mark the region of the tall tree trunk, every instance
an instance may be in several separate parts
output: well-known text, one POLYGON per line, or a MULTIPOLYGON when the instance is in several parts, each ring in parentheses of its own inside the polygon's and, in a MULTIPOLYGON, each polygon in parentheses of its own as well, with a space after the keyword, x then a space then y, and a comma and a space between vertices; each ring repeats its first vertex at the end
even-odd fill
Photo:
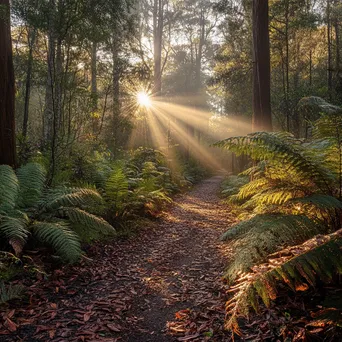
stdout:
POLYGON ((92 44, 91 59, 91 92, 93 99, 93 108, 96 112, 98 105, 98 98, 97 79, 97 42, 93 40, 92 44))
POLYGON ((268 0, 254 0, 253 5, 253 50, 254 54, 253 77, 253 131, 257 131, 261 130, 270 131, 272 130, 272 123, 270 89, 270 52, 269 33, 268 0))
POLYGON ((48 21, 48 43, 47 66, 47 72, 46 87, 45 98, 44 121, 43 133, 44 139, 44 143, 45 147, 49 146, 52 140, 53 132, 53 124, 55 105, 54 106, 55 76, 55 67, 56 49, 54 17, 55 13, 55 0, 49 0, 49 7, 50 11, 48 21))
POLYGON ((196 66, 195 73, 196 87, 196 91, 200 90, 201 86, 201 78, 202 66, 203 50, 205 42, 205 23, 204 14, 204 10, 202 7, 200 17, 200 36, 199 40, 198 49, 196 57, 196 66))
POLYGON ((9 0, 0 0, 1 13, 0 18, 0 164, 5 164, 15 167, 16 163, 15 123, 15 86, 11 37, 10 16, 10 7, 9 0))
POLYGON ((162 46, 163 40, 164 18, 164 0, 154 0, 153 19, 153 27, 154 49, 154 86, 153 93, 157 96, 161 95, 162 87, 162 80, 161 82, 162 74, 162 46))
POLYGON ((120 109, 121 111, 120 104, 120 75, 121 71, 120 71, 119 50, 118 41, 117 43, 116 38, 114 35, 113 40, 112 52, 113 64, 113 84, 112 88, 113 92, 113 125, 112 129, 113 131, 113 135, 114 151, 116 151, 118 147, 118 137, 120 122, 120 109))
POLYGON ((332 70, 332 51, 331 26, 332 28, 331 21, 331 0, 327 0, 327 34, 328 54, 328 86, 329 100, 332 101, 332 79, 333 75, 332 70))
POLYGON ((290 76, 289 78, 290 60, 290 55, 289 51, 290 49, 289 44, 290 46, 289 39, 289 22, 290 18, 289 17, 290 13, 289 8, 289 0, 285 0, 285 44, 286 48, 285 67, 285 80, 286 84, 285 97, 286 122, 286 127, 287 131, 290 131, 291 129, 290 107, 289 103, 290 81, 289 82, 290 76))
POLYGON ((33 52, 36 36, 36 28, 32 28, 28 29, 28 40, 29 52, 27 64, 26 86, 25 92, 24 111, 23 127, 22 132, 23 137, 27 136, 28 123, 29 119, 29 107, 30 103, 31 83, 32 74, 33 58, 33 52))

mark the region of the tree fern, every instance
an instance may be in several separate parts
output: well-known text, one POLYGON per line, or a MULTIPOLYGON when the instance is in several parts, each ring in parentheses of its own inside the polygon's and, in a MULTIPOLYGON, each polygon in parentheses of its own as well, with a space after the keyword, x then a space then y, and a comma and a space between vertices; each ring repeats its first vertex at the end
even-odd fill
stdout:
POLYGON ((277 296, 277 283, 281 282, 287 285, 294 291, 304 291, 311 286, 315 286, 317 278, 326 283, 331 282, 334 274, 342 274, 342 230, 333 234, 325 236, 318 236, 306 242, 302 245, 286 249, 278 253, 271 258, 268 263, 257 266, 253 268, 253 272, 247 274, 243 274, 232 289, 231 292, 235 293, 231 300, 227 301, 227 308, 229 319, 227 322, 227 328, 238 331, 237 317, 241 316, 247 316, 249 312, 249 307, 253 307, 257 312, 259 307, 258 298, 259 296, 267 307, 277 296))
POLYGON ((10 166, 4 165, 0 165, 0 209, 10 208, 14 208, 18 197, 19 185, 18 179, 14 171, 10 166))
POLYGON ((19 205, 26 208, 35 206, 38 202, 42 195, 44 188, 46 177, 46 172, 44 168, 39 164, 34 163, 30 163, 22 167, 17 171, 17 175, 19 182, 19 205))
POLYGON ((37 238, 43 243, 51 245, 56 251, 59 256, 65 261, 71 263, 76 262, 80 258, 81 254, 81 249, 80 242, 78 237, 69 227, 66 223, 61 222, 57 223, 43 222, 35 222, 32 226, 32 231, 33 235, 37 238))

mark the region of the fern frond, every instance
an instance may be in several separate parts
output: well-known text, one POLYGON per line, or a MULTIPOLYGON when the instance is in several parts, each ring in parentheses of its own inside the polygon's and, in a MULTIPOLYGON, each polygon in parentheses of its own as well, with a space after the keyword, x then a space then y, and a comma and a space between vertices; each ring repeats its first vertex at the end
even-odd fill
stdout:
POLYGON ((40 164, 34 163, 30 163, 20 168, 17 172, 17 176, 19 181, 19 205, 22 207, 32 207, 38 204, 38 202, 42 195, 44 187, 46 176, 46 172, 44 168, 40 164))
POLYGON ((328 195, 318 194, 314 194, 314 195, 307 197, 300 198, 294 199, 290 202, 294 203, 309 204, 322 209, 334 210, 337 209, 342 209, 342 202, 336 198, 328 195))
POLYGON ((6 165, 0 165, 0 208, 6 209, 7 208, 14 208, 18 197, 19 185, 18 179, 14 171, 10 166, 6 165))
POLYGON ((289 170, 299 175, 304 179, 310 179, 321 189, 330 193, 332 192, 331 186, 331 182, 334 181, 334 177, 330 170, 322 165, 322 160, 315 159, 311 155, 307 155, 300 141, 296 139, 293 135, 283 132, 272 133, 266 132, 259 132, 250 134, 246 136, 238 137, 233 137, 222 141, 215 144, 215 146, 231 150, 239 155, 244 154, 248 155, 255 160, 267 160, 270 164, 281 165, 289 170))
POLYGON ((111 175, 107 181, 105 189, 106 193, 106 196, 110 201, 119 202, 121 201, 127 196, 129 187, 128 184, 128 180, 124 173, 122 167, 117 167, 111 175))
POLYGON ((253 196, 263 190, 269 187, 269 181, 265 178, 261 178, 259 179, 255 179, 243 186, 241 188, 237 196, 238 200, 244 200, 253 196))
POLYGON ((21 240, 25 241, 26 240, 28 236, 27 222, 28 221, 23 218, 12 217, 7 215, 0 215, 0 236, 3 237, 9 241, 13 239, 14 240, 18 239, 21 240))
POLYGON ((272 300, 276 299, 277 295, 277 291, 276 287, 278 282, 286 283, 293 291, 304 291, 311 286, 315 286, 316 280, 319 279, 325 283, 330 283, 334 274, 342 274, 342 230, 333 234, 325 236, 318 236, 308 241, 301 245, 286 249, 278 253, 271 258, 268 263, 254 267, 252 273, 242 275, 232 290, 235 294, 230 301, 227 302, 227 308, 229 319, 227 323, 227 327, 234 330, 236 327, 237 317, 248 315, 250 305, 258 311, 258 297, 260 297, 266 306, 269 306, 272 300))
POLYGON ((70 263, 78 261, 81 255, 81 248, 79 239, 77 235, 70 229, 68 225, 62 222, 58 223, 40 222, 35 222, 32 226, 32 233, 43 243, 51 245, 62 259, 70 263))
POLYGON ((248 271, 254 264, 259 263, 283 246, 294 245, 305 241, 320 233, 324 233, 327 228, 323 227, 307 217, 303 215, 287 215, 277 214, 275 215, 258 215, 249 220, 241 222, 234 226, 222 236, 222 240, 227 241, 236 239, 233 245, 235 252, 235 256, 233 261, 228 266, 226 277, 231 281, 235 280, 239 273, 248 271))
POLYGON ((95 202, 98 203, 102 201, 102 197, 97 191, 93 189, 81 188, 57 188, 49 191, 45 199, 42 203, 47 209, 57 209, 61 207, 78 207, 86 205, 90 205, 95 202))
POLYGON ((60 210, 63 215, 67 216, 70 221, 74 224, 80 224, 88 228, 96 230, 101 232, 105 234, 115 234, 115 229, 108 222, 101 218, 91 214, 83 210, 76 208, 61 208, 60 210))

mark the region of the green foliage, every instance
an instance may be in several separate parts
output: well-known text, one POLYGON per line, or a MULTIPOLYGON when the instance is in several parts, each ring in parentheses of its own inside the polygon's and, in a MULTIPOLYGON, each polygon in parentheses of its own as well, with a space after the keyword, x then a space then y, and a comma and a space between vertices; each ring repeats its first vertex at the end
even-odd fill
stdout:
POLYGON ((39 199, 41 198, 44 188, 46 176, 46 172, 44 168, 40 165, 35 163, 30 163, 20 168, 17 172, 17 177, 20 185, 19 198, 19 203, 20 207, 26 208, 35 206, 39 199))
POLYGON ((57 223, 45 222, 34 222, 31 227, 33 235, 43 243, 50 244, 61 258, 65 261, 71 263, 78 261, 81 254, 81 250, 80 243, 78 236, 70 229, 68 225, 61 221, 57 223))
POLYGON ((229 197, 236 194, 240 191, 240 188, 248 183, 249 179, 245 176, 230 176, 222 183, 221 188, 221 192, 222 196, 227 197, 229 197))
POLYGON ((1 204, 0 213, 0 236, 10 244, 17 254, 21 254, 26 242, 30 240, 38 240, 53 247, 57 253, 65 262, 76 262, 81 255, 80 240, 72 228, 81 224, 91 230, 97 230, 105 234, 114 234, 114 228, 104 220, 90 213, 90 209, 102 204, 102 198, 96 190, 91 188, 75 188, 61 187, 49 189, 45 189, 45 170, 38 164, 28 164, 18 170, 18 177, 10 167, 1 168, 1 176, 8 181, 4 185, 3 198, 8 200, 9 205, 1 204))
POLYGON ((294 290, 305 290, 310 286, 314 286, 317 277, 327 283, 331 280, 334 273, 342 273, 342 260, 340 256, 341 234, 324 235, 340 229, 340 218, 342 208, 341 195, 341 146, 340 131, 342 127, 342 120, 336 118, 334 112, 322 116, 313 127, 315 140, 304 142, 287 133, 270 133, 262 132, 250 134, 245 137, 230 138, 216 144, 240 154, 250 155, 258 163, 243 174, 250 176, 250 182, 240 188, 238 192, 229 197, 230 203, 237 203, 249 214, 250 218, 231 227, 221 238, 225 241, 230 241, 234 251, 234 257, 228 266, 226 275, 230 282, 236 281, 232 291, 237 293, 227 304, 229 319, 226 326, 238 333, 238 315, 248 315, 250 305, 258 310, 258 296, 268 306, 277 295, 277 283, 284 282, 294 290))
POLYGON ((13 208, 15 207, 18 195, 19 183, 14 171, 10 166, 4 165, 0 165, 0 209, 13 208))
POLYGON ((327 230, 325 227, 320 225, 303 215, 291 215, 275 214, 273 215, 258 215, 249 220, 241 222, 231 228, 222 236, 222 240, 227 241, 234 241, 232 245, 234 249, 234 259, 229 265, 226 272, 226 276, 231 283, 237 278, 239 274, 249 271, 252 266, 265 260, 269 255, 286 246, 293 245, 304 242, 314 236, 327 230))
POLYGON ((215 146, 231 150, 238 155, 247 154, 253 159, 258 161, 267 160, 269 165, 274 165, 279 167, 283 165, 282 169, 289 173, 293 172, 299 177, 304 180, 311 180, 322 192, 332 192, 331 183, 334 179, 332 173, 324 164, 318 154, 314 153, 307 147, 303 145, 301 141, 297 139, 291 134, 284 132, 277 132, 273 133, 265 132, 259 132, 240 137, 233 137, 217 143, 216 142, 215 146))

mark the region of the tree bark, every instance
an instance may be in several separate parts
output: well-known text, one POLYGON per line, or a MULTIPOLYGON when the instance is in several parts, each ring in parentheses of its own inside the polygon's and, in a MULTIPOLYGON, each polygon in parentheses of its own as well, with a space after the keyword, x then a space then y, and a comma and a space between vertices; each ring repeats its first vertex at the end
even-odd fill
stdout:
POLYGON ((331 0, 327 0, 327 34, 328 54, 328 86, 329 100, 332 101, 332 79, 333 75, 332 70, 332 44, 331 33, 332 29, 331 20, 331 0))
POLYGON ((154 88, 153 92, 155 96, 160 96, 162 89, 162 44, 163 40, 164 18, 164 0, 154 0, 153 19, 153 26, 154 48, 154 88))
POLYGON ((1 13, 0 18, 0 163, 14 167, 16 166, 16 154, 15 131, 15 86, 13 62, 12 46, 10 20, 10 7, 9 0, 0 0, 1 13))
POLYGON ((24 111, 23 127, 22 132, 23 137, 26 137, 27 135, 29 116, 30 95, 31 91, 31 80, 32 76, 33 58, 33 50, 35 42, 36 36, 36 29, 31 27, 28 31, 28 38, 29 54, 27 64, 26 86, 25 92, 24 111))
POLYGON ((253 5, 253 50, 254 54, 253 77, 253 114, 252 127, 253 131, 271 131, 272 129, 271 100, 270 93, 270 53, 269 32, 268 28, 269 24, 268 9, 268 0, 254 0, 253 5))

